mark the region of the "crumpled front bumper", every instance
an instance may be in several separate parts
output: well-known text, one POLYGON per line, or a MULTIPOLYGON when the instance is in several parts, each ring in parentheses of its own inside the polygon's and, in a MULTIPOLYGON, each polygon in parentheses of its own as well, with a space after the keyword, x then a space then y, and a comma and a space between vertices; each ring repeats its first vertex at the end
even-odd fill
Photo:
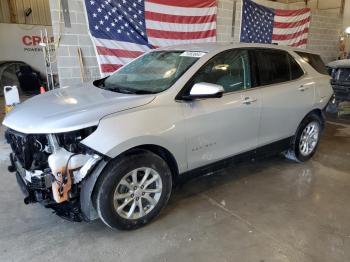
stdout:
POLYGON ((52 193, 52 180, 49 179, 53 175, 49 173, 43 173, 39 176, 32 176, 30 182, 28 179, 28 171, 23 168, 12 152, 10 156, 11 165, 8 167, 9 171, 15 173, 17 183, 24 196, 24 203, 27 204, 38 202, 47 208, 53 209, 56 214, 61 217, 68 220, 77 222, 86 221, 90 221, 99 218, 92 201, 92 196, 95 184, 101 172, 108 162, 102 159, 88 171, 86 178, 77 185, 74 190, 75 197, 62 203, 56 203, 53 198, 52 193))
POLYGON ((11 152, 10 157, 11 164, 8 168, 9 171, 15 173, 17 183, 25 197, 24 199, 24 203, 27 204, 38 202, 40 202, 46 205, 51 204, 50 197, 50 193, 51 181, 48 173, 42 173, 42 175, 33 177, 30 181, 26 178, 28 172, 24 169, 16 158, 16 156, 11 152))

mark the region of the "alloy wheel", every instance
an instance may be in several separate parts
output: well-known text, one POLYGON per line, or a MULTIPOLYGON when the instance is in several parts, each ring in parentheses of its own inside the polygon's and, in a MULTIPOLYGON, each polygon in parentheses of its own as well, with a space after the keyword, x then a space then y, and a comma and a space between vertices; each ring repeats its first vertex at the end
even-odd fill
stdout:
POLYGON ((120 181, 117 186, 114 193, 114 208, 119 215, 125 219, 137 219, 141 218, 150 212, 158 203, 162 192, 162 181, 160 176, 156 170, 148 167, 142 167, 133 170, 125 175, 120 181))
POLYGON ((301 135, 299 143, 299 148, 300 152, 303 156, 307 156, 311 154, 315 149, 319 140, 320 128, 319 124, 315 121, 313 121, 308 124, 304 129, 301 135))

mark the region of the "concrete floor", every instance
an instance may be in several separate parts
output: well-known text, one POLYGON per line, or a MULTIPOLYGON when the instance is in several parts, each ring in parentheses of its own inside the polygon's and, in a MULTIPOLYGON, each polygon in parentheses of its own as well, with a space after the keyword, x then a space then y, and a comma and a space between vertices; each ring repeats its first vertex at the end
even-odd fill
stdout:
POLYGON ((38 204, 27 206, 23 205, 23 198, 16 184, 14 175, 7 173, 7 154, 9 147, 0 141, 0 261, 83 261, 251 261, 259 262, 280 261, 350 261, 350 125, 341 125, 328 123, 317 154, 311 161, 301 164, 296 164, 278 157, 262 162, 246 164, 224 170, 212 175, 193 179, 175 191, 167 207, 158 219, 148 226, 132 232, 124 232, 108 229, 99 221, 88 223, 72 223, 59 218, 38 204))

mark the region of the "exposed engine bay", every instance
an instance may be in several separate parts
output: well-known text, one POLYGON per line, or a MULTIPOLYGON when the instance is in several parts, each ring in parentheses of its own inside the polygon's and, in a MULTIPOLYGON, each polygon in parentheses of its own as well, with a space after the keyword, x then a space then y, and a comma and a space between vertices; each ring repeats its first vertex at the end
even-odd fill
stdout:
POLYGON ((25 196, 24 202, 26 204, 39 202, 48 208, 52 208, 57 215, 72 221, 79 221, 86 220, 81 211, 79 197, 81 181, 86 177, 93 168, 103 157, 99 154, 83 145, 79 142, 95 131, 96 127, 91 127, 80 130, 65 133, 55 134, 23 134, 10 129, 6 131, 5 136, 13 151, 10 155, 11 165, 9 168, 9 172, 15 172, 17 180, 25 196))

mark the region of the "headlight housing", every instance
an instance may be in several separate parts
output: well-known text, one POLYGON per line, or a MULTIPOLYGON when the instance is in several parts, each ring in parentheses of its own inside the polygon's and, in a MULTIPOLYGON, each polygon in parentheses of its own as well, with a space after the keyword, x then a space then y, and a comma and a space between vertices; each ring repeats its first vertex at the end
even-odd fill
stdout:
POLYGON ((62 133, 56 134, 57 140, 60 146, 64 148, 68 151, 72 153, 80 153, 85 150, 87 150, 87 147, 81 147, 83 146, 79 143, 91 134, 97 129, 97 126, 94 126, 86 128, 69 132, 62 133))

